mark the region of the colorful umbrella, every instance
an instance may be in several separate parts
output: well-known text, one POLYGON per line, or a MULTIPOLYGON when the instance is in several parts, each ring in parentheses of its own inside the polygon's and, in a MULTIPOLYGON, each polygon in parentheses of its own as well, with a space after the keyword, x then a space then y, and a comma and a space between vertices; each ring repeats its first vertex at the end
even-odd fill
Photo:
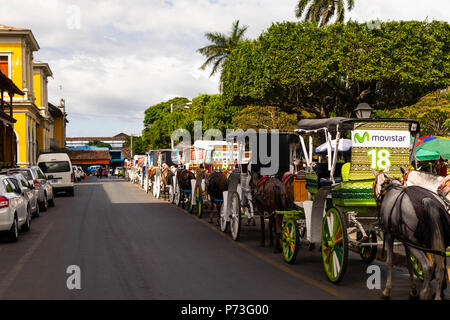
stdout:
MULTIPOLYGON (((340 139, 339 144, 338 151, 341 152, 345 152, 350 150, 352 145, 352 144, 351 140, 347 139, 340 139)), ((324 143, 315 149, 315 153, 318 154, 323 153, 327 151, 327 143, 324 143)), ((336 140, 332 140, 331 142, 332 150, 333 152, 335 150, 336 144, 336 140)))
POLYGON ((435 160, 441 156, 445 159, 450 159, 450 139, 441 137, 428 136, 430 137, 423 137, 420 144, 416 147, 416 156, 419 161, 419 156, 422 156, 428 159, 423 160, 435 160), (431 159, 427 158, 434 157, 431 159))

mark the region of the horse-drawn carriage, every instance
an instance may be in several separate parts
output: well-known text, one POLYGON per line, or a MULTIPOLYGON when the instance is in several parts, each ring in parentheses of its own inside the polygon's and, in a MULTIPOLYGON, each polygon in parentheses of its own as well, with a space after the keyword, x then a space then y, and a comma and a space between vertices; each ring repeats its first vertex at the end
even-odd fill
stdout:
MULTIPOLYGON (((281 184, 281 179, 285 172, 293 171, 293 165, 295 157, 295 145, 299 138, 293 133, 268 132, 263 131, 257 132, 244 132, 240 131, 227 136, 227 142, 237 142, 238 148, 237 152, 229 155, 236 156, 229 161, 236 162, 236 168, 231 173, 228 179, 228 190, 224 192, 224 203, 220 215, 220 221, 221 231, 226 232, 230 227, 233 240, 238 241, 243 219, 247 219, 248 225, 259 214, 261 220, 262 236, 262 242, 264 246, 264 219, 269 217, 269 230, 272 243, 272 229, 275 210, 284 210, 288 205, 284 185, 281 184), (261 204, 256 211, 255 205, 261 204)), ((278 221, 278 234, 280 231, 280 221, 278 221)))
POLYGON ((308 200, 295 202, 297 210, 284 214, 283 241, 283 255, 286 262, 291 263, 295 261, 299 245, 303 243, 320 245, 325 273, 330 281, 336 283, 342 280, 347 269, 349 245, 357 248, 363 261, 370 263, 376 256, 377 246, 382 244, 383 232, 378 226, 377 205, 373 190, 374 178, 372 170, 389 170, 391 176, 401 177, 401 167, 409 168, 411 163, 410 152, 413 136, 418 137, 419 124, 412 120, 380 120, 332 118, 330 119, 306 119, 299 122, 296 131, 299 135, 301 148, 307 168, 305 177, 308 194, 308 200), (313 140, 322 137, 327 147, 325 161, 314 163, 313 158, 313 140), (351 147, 348 153, 339 152, 339 143, 342 138, 351 138, 351 147))

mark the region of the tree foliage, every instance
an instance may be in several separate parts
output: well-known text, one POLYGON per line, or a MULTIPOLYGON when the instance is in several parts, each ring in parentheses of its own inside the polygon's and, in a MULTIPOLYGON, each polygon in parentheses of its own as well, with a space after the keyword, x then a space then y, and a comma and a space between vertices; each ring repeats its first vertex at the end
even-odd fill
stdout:
POLYGON ((255 41, 242 41, 225 61, 222 76, 224 100, 228 105, 264 105, 277 106, 286 113, 298 113, 302 112, 319 117, 328 117, 332 115, 348 116, 360 102, 367 102, 375 109, 389 109, 415 104, 420 97, 431 91, 444 88, 450 85, 450 29, 448 22, 437 22, 404 21, 380 23, 379 28, 369 28, 367 24, 352 22, 345 24, 338 23, 321 28, 307 22, 291 22, 275 23, 255 41))
POLYGON ((346 0, 348 1, 340 0, 298 0, 295 10, 295 15, 298 19, 304 16, 304 21, 308 21, 320 26, 323 26, 329 23, 332 17, 336 15, 336 22, 344 22, 345 14, 345 10, 351 11, 354 6, 354 0, 346 0), (347 6, 344 6, 346 2, 347 6))
POLYGON ((221 94, 211 95, 203 94, 193 99, 188 109, 184 107, 190 101, 186 98, 176 98, 151 107, 146 110, 144 124, 147 128, 143 130, 143 139, 148 145, 150 149, 154 149, 169 148, 171 144, 171 136, 173 131, 180 128, 188 130, 193 138, 194 136, 194 121, 202 121, 202 130, 205 131, 209 129, 218 129, 224 134, 226 129, 232 128, 232 118, 241 111, 242 107, 238 107, 230 105, 225 105, 221 94), (178 105, 171 114, 170 109, 170 104, 178 105))
POLYGON ((212 65, 212 71, 210 75, 211 76, 217 72, 221 72, 223 63, 230 53, 238 44, 243 38, 248 26, 239 27, 239 19, 233 22, 231 31, 229 36, 225 34, 218 32, 209 32, 204 35, 211 43, 211 44, 196 50, 207 58, 203 65, 199 68, 204 71, 208 66, 212 65))
POLYGON ((271 106, 249 106, 244 109, 236 116, 234 117, 233 122, 234 128, 237 128, 245 130, 252 129, 278 129, 282 131, 292 131, 296 128, 297 120, 297 114, 288 114, 280 110, 280 108, 271 106))
POLYGON ((109 144, 98 140, 93 140, 88 142, 88 146, 93 146, 98 147, 105 148, 105 147, 110 149, 113 147, 109 144))
MULTIPOLYGON (((133 136, 132 143, 133 155, 140 154, 144 154, 148 152, 148 145, 144 140, 142 137, 133 136)), ((131 136, 128 136, 125 141, 123 147, 127 148, 131 146, 131 136)))
POLYGON ((422 98, 415 105, 389 110, 379 110, 374 114, 378 118, 402 118, 415 119, 419 121, 421 128, 421 136, 433 135, 438 136, 450 136, 450 90, 442 91, 438 90, 427 95, 422 98))

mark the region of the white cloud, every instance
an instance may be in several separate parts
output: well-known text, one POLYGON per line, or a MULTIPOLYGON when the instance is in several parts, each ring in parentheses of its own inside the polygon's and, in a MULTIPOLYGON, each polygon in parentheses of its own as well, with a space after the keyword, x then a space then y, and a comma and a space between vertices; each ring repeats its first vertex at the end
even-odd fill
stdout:
MULTIPOLYGON (((255 38, 275 21, 296 20, 294 14, 295 0, 111 0, 47 0, 43 1, 27 0, 9 0, 0 12, 0 24, 31 28, 42 49, 36 55, 37 59, 49 62, 55 77, 49 81, 50 100, 57 103, 62 95, 65 99, 70 121, 67 135, 111 135, 121 131, 140 132, 145 110, 148 106, 177 96, 195 97, 200 93, 216 93, 218 89, 218 77, 208 78, 210 70, 202 71, 198 70, 204 59, 195 50, 207 44, 204 33, 208 31, 229 32, 233 20, 240 19, 241 23, 249 26, 247 37, 255 38), (74 18, 71 6, 78 6, 80 14, 80 29, 68 29, 68 19, 74 18)), ((419 1, 401 0, 357 0, 355 8, 347 17, 361 22, 374 19, 391 20, 449 20, 450 0, 419 1)))

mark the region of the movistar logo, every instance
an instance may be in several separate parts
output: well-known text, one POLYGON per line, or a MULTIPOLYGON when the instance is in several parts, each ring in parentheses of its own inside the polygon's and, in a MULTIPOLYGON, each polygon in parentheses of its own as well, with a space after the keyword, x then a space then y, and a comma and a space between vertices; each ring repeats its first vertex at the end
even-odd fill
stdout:
POLYGON ((362 143, 366 141, 367 140, 368 142, 370 138, 369 137, 369 133, 367 132, 365 132, 362 137, 361 137, 359 133, 355 133, 354 137, 354 141, 355 143, 357 142, 362 143))

